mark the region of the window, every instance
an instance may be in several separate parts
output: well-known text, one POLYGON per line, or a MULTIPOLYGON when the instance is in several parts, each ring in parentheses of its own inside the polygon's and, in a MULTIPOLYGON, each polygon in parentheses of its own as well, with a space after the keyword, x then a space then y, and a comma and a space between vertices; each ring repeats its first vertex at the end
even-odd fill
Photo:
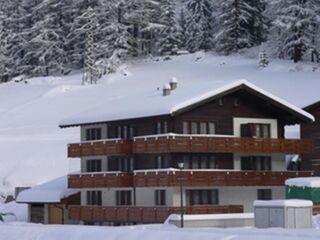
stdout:
POLYGON ((200 134, 207 134, 207 123, 205 122, 200 122, 200 134))
POLYGON ((224 103, 223 98, 219 98, 218 100, 218 104, 219 106, 223 106, 224 103))
POLYGON ((189 122, 185 121, 183 121, 183 134, 189 134, 190 133, 189 130, 189 122))
POLYGON ((187 204, 188 206, 197 205, 213 205, 218 204, 218 190, 216 189, 203 189, 199 190, 186 190, 186 194, 187 204))
POLYGON ((189 122, 187 121, 183 121, 183 123, 182 130, 183 134, 215 134, 215 123, 213 122, 201 122, 195 121, 189 122))
POLYGON ((116 191, 116 204, 119 206, 128 205, 132 205, 132 192, 130 191, 116 191))
POLYGON ((272 198, 272 193, 271 189, 258 189, 257 192, 257 199, 260 200, 271 200, 272 198))
POLYGON ((263 124, 249 123, 247 124, 241 124, 241 136, 244 137, 248 137, 265 138, 270 138, 270 124, 263 124))
POLYGON ((198 134, 198 122, 192 122, 191 125, 191 134, 198 134))
POLYGON ((215 123, 211 122, 209 122, 208 125, 208 131, 209 129, 208 134, 215 134, 215 123))
POLYGON ((238 107, 239 105, 239 100, 236 96, 234 99, 234 102, 233 103, 234 107, 238 107))
POLYGON ((249 156, 247 157, 241 157, 241 169, 244 170, 250 170, 265 171, 269 171, 272 169, 271 162, 271 157, 267 156, 249 156))
POLYGON ((159 155, 158 157, 157 155, 157 161, 156 165, 157 169, 162 169, 168 167, 167 160, 168 159, 164 156, 159 155))
POLYGON ((155 205, 158 206, 162 206, 166 205, 166 190, 155 190, 155 205))
POLYGON ((96 140, 100 140, 101 138, 101 128, 88 128, 90 129, 86 129, 86 140, 89 141, 96 140))
POLYGON ((100 191, 87 191, 87 205, 102 205, 102 192, 100 191))
POLYGON ((168 125, 167 121, 158 121, 156 124, 156 134, 159 134, 168 133, 168 125))
POLYGON ((214 156, 213 155, 199 154, 191 154, 187 155, 183 155, 184 168, 187 169, 215 169, 216 167, 216 161, 214 156))
POLYGON ((96 159, 94 160, 87 160, 86 169, 87 172, 100 172, 102 170, 101 167, 101 161, 100 159, 96 159))
POLYGON ((122 157, 117 159, 118 163, 118 167, 117 171, 128 172, 132 172, 133 170, 133 158, 124 158, 122 157))

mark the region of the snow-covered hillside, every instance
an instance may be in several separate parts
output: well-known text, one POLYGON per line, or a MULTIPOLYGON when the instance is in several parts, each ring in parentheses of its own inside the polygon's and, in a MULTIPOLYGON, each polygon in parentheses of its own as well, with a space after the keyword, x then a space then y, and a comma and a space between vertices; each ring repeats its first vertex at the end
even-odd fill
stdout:
POLYGON ((240 56, 227 57, 215 56, 208 54, 198 53, 177 57, 170 61, 155 60, 141 60, 122 68, 115 74, 104 77, 96 86, 81 86, 81 73, 76 73, 72 75, 59 78, 52 77, 31 79, 26 82, 0 84, 0 149, 1 155, 0 182, 0 192, 12 191, 14 186, 28 186, 37 184, 79 169, 79 160, 67 160, 67 143, 79 141, 79 128, 59 129, 58 125, 61 120, 79 113, 84 112, 97 105, 105 105, 104 111, 108 111, 108 101, 128 96, 132 97, 130 104, 135 104, 135 97, 145 93, 161 94, 158 90, 173 77, 178 78, 180 88, 189 85, 188 89, 211 88, 241 79, 245 79, 270 92, 298 106, 302 107, 320 99, 319 88, 320 90, 319 67, 307 63, 295 65, 288 61, 273 60, 267 68, 261 70, 257 66, 257 57, 252 58, 240 56))

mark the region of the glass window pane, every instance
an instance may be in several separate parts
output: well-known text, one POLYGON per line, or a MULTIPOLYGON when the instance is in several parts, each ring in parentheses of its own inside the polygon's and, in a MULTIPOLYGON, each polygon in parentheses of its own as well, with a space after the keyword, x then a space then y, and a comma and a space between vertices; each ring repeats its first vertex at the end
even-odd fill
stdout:
POLYGON ((207 134, 207 123, 205 122, 201 122, 200 125, 200 134, 207 134))
POLYGON ((183 124, 183 134, 189 134, 189 122, 184 121, 183 124))
POLYGON ((198 123, 196 122, 192 122, 191 127, 191 134, 198 134, 198 123))
POLYGON ((211 122, 210 121, 208 125, 209 127, 209 128, 208 131, 209 129, 208 134, 215 134, 215 123, 211 122))

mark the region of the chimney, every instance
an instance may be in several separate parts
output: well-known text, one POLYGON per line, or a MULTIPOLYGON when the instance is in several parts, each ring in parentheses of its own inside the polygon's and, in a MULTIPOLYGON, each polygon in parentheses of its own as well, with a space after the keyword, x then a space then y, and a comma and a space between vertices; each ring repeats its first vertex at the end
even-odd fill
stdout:
POLYGON ((171 88, 170 84, 165 84, 163 87, 163 96, 167 96, 171 94, 171 88))
POLYGON ((171 90, 175 90, 177 88, 178 82, 176 78, 174 77, 172 77, 172 78, 169 84, 170 84, 171 90))

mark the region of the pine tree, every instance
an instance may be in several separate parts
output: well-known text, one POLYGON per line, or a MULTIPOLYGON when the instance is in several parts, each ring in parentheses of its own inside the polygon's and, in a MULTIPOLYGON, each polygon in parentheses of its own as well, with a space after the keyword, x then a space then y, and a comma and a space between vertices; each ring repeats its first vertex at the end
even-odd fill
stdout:
POLYGON ((200 50, 211 50, 213 46, 213 8, 212 1, 208 0, 186 0, 187 18, 186 17, 187 31, 190 33, 187 45, 188 45, 188 49, 192 52, 200 50))
POLYGON ((251 47, 252 45, 250 30, 247 28, 250 22, 252 17, 252 13, 253 9, 248 3, 243 0, 222 0, 220 3, 220 13, 217 18, 220 26, 220 29, 216 36, 216 46, 217 50, 226 54, 237 52, 242 48, 251 47))
POLYGON ((178 32, 179 42, 179 49, 185 50, 186 48, 187 50, 187 43, 188 35, 186 19, 185 9, 181 9, 180 14, 178 20, 178 32))
POLYGON ((265 0, 245 0, 248 5, 250 6, 249 11, 250 9, 250 17, 248 23, 246 23, 248 29, 250 33, 250 45, 253 46, 259 45, 266 40, 268 32, 268 28, 269 20, 267 16, 265 15, 266 5, 265 0))
POLYGON ((319 11, 319 1, 315 0, 289 0, 285 2, 277 2, 277 17, 274 23, 275 28, 278 29, 279 35, 278 41, 280 57, 290 57, 295 63, 301 61, 306 52, 311 51, 315 49, 315 43, 314 41, 316 33, 313 28, 319 24, 319 20, 317 14, 318 9, 319 11))
POLYGON ((160 23, 161 23, 163 27, 160 31, 159 42, 159 53, 162 55, 176 55, 178 51, 179 39, 176 19, 175 12, 175 5, 173 1, 171 0, 163 0, 161 4, 161 10, 160 23))

